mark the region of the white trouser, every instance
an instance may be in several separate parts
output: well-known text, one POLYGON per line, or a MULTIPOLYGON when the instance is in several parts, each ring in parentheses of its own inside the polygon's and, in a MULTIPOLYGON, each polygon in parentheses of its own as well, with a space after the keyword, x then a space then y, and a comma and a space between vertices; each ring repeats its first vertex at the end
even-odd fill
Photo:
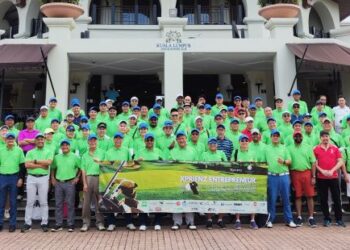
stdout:
POLYGON ((38 177, 37 177, 29 175, 27 177, 27 182, 26 186, 27 192, 27 200, 25 212, 25 223, 29 225, 33 224, 32 223, 32 216, 34 204, 36 200, 37 195, 38 193, 38 196, 40 207, 42 222, 41 220, 41 225, 47 225, 48 223, 48 199, 49 179, 49 175, 38 177))
MULTIPOLYGON (((174 225, 179 224, 177 225, 182 225, 183 219, 183 214, 181 213, 174 213, 173 216, 174 225)), ((194 225, 194 213, 184 213, 185 215, 186 224, 189 225, 194 225)))

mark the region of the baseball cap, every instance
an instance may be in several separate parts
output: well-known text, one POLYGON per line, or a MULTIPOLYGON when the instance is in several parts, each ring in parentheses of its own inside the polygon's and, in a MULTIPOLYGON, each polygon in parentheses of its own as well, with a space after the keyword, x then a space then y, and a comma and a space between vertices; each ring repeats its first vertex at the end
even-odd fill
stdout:
POLYGON ((304 118, 307 117, 312 118, 312 115, 309 113, 305 113, 303 116, 304 118))
POLYGON ((133 114, 129 116, 129 120, 130 119, 132 118, 137 119, 137 116, 134 114, 133 114))
POLYGON ((292 114, 287 110, 284 110, 282 113, 282 115, 286 114, 290 114, 288 115, 292 114))
POLYGON ((211 110, 212 106, 209 104, 205 104, 205 109, 207 110, 211 110))
POLYGON ((242 100, 241 96, 235 96, 233 100, 235 101, 236 100, 242 100))
POLYGON ((227 109, 227 111, 231 111, 229 112, 234 111, 234 107, 232 106, 228 106, 227 109))
POLYGON ((197 116, 194 120, 195 122, 199 119, 201 119, 203 122, 203 118, 201 116, 197 116))
POLYGON ((312 126, 313 128, 313 124, 311 122, 307 122, 303 124, 305 125, 303 126, 312 126))
POLYGON ((72 102, 72 107, 79 106, 80 108, 80 104, 77 100, 77 102, 72 102))
POLYGON ((90 130, 90 128, 89 124, 85 124, 81 126, 81 130, 90 130))
POLYGON ((121 123, 127 124, 128 123, 124 120, 122 120, 119 122, 119 126, 121 123))
POLYGON ((158 116, 155 114, 153 113, 149 115, 149 120, 153 119, 155 119, 153 118, 158 119, 158 116))
POLYGON ((62 144, 66 144, 70 145, 71 144, 70 140, 66 139, 65 139, 60 142, 60 146, 64 145, 62 144))
POLYGON ((79 106, 80 106, 80 102, 78 98, 73 98, 71 101, 71 106, 75 106, 77 104, 79 106))
POLYGON ((10 132, 6 134, 5 137, 7 139, 11 138, 15 139, 16 137, 16 135, 14 133, 10 132))
POLYGON ((215 115, 214 118, 215 119, 218 117, 224 118, 223 117, 221 113, 219 113, 215 115))
POLYGON ((239 120, 235 118, 233 118, 230 120, 230 124, 235 123, 239 123, 239 120))
POLYGON ((208 144, 217 144, 217 139, 214 137, 210 137, 208 140, 208 144))
POLYGON ((263 99, 259 96, 255 98, 254 101, 255 102, 260 100, 261 102, 262 100, 263 99))
POLYGON ((92 111, 98 112, 98 108, 94 106, 90 108, 89 111, 89 112, 92 111))
POLYGON ((44 134, 47 134, 54 133, 54 130, 51 128, 47 128, 44 130, 44 134))
POLYGON ((173 122, 168 120, 169 121, 165 121, 163 125, 163 127, 172 126, 173 126, 173 122))
POLYGON ((159 96, 157 96, 156 99, 156 101, 163 101, 163 97, 159 96))
POLYGON ((11 115, 7 115, 5 118, 5 121, 10 120, 14 120, 14 115, 10 114, 11 115))
POLYGON ((255 128, 251 130, 251 134, 258 133, 256 134, 261 134, 259 130, 260 129, 255 128))
POLYGON ((138 106, 134 106, 132 109, 133 111, 135 110, 139 110, 142 109, 138 106))
POLYGON ((297 102, 294 102, 292 105, 292 107, 297 106, 301 107, 299 106, 301 105, 297 102))
POLYGON ((157 103, 153 105, 153 109, 161 109, 161 105, 157 103))
POLYGON ((271 134, 271 136, 279 134, 277 135, 280 135, 280 133, 277 129, 273 129, 270 134, 271 134))
POLYGON ((249 140, 248 136, 244 135, 246 134, 241 134, 239 137, 239 141, 241 141, 245 139, 249 140))
POLYGON ((114 103, 114 100, 110 99, 108 99, 104 102, 108 103, 109 102, 114 103))
POLYGON ((295 137, 297 135, 301 135, 302 137, 302 133, 299 131, 297 131, 293 133, 293 137, 295 137))
POLYGON ((330 122, 331 124, 331 120, 330 119, 326 117, 323 122, 323 123, 330 122))
POLYGON ((117 138, 122 138, 123 139, 124 138, 124 134, 120 132, 116 132, 114 135, 114 139, 117 138))
POLYGON ((178 133, 177 131, 176 137, 185 136, 186 136, 185 132, 183 131, 179 131, 178 133))
POLYGON ((35 118, 31 116, 29 116, 28 118, 27 116, 26 122, 31 121, 35 121, 35 118))
POLYGON ((90 134, 88 137, 88 139, 89 141, 93 139, 97 139, 97 136, 94 134, 90 134))
POLYGON ((299 120, 295 120, 292 124, 293 127, 295 124, 301 124, 303 123, 299 120))
POLYGON ((150 138, 153 138, 154 140, 154 136, 153 133, 146 133, 144 137, 144 140, 146 140, 150 138))
POLYGON ((282 98, 278 97, 276 97, 275 100, 275 102, 279 102, 278 101, 282 102, 284 100, 282 98))
POLYGON ((217 129, 221 128, 225 129, 225 126, 222 124, 218 124, 220 125, 217 125, 216 129, 217 127, 217 129))
POLYGON ((107 128, 107 124, 104 122, 100 122, 99 124, 98 122, 97 128, 107 128))
POLYGON ((275 121, 276 123, 276 121, 273 117, 269 117, 267 120, 267 124, 268 123, 271 121, 275 121))
POLYGON ((49 103, 52 102, 57 102, 57 98, 56 97, 52 97, 49 99, 49 103))
POLYGON ((74 113, 72 111, 68 111, 66 115, 67 116, 74 116, 74 113))
POLYGON ((139 100, 138 97, 134 96, 130 98, 130 101, 137 100, 138 101, 139 100))
POLYGON ((72 125, 68 125, 66 129, 66 131, 75 131, 75 127, 72 125))
POLYGON ((249 106, 250 111, 252 109, 256 109, 256 105, 255 104, 252 104, 250 105, 249 106))
POLYGON ((106 105, 107 105, 106 101, 101 101, 99 104, 99 106, 106 105))
POLYGON ((200 133, 200 131, 196 128, 195 128, 191 130, 191 134, 194 132, 200 133))
POLYGON ((219 92, 216 96, 216 99, 223 99, 223 95, 220 93, 219 92))
POLYGON ((80 119, 80 121, 83 121, 88 122, 88 117, 84 116, 83 115, 80 119))
POLYGON ((118 107, 112 106, 107 110, 117 110, 117 108, 118 107))
POLYGON ((51 121, 51 124, 55 122, 60 123, 60 122, 57 118, 53 118, 51 121))
POLYGON ((245 123, 246 123, 254 121, 255 120, 251 117, 249 116, 245 118, 245 123))
POLYGON ((122 106, 130 106, 130 103, 128 101, 124 101, 122 104, 122 106))
POLYGON ((45 105, 44 105, 40 107, 40 111, 43 110, 48 110, 48 107, 45 105))
POLYGON ((318 115, 318 117, 326 116, 328 115, 324 112, 320 112, 318 115))
POLYGON ((300 91, 296 89, 297 90, 293 90, 292 93, 292 95, 301 95, 301 92, 300 91))
POLYGON ((140 123, 138 128, 141 129, 143 129, 148 128, 148 124, 144 122, 140 123))
POLYGON ((176 97, 176 99, 181 98, 179 97, 183 98, 183 94, 178 94, 176 97))

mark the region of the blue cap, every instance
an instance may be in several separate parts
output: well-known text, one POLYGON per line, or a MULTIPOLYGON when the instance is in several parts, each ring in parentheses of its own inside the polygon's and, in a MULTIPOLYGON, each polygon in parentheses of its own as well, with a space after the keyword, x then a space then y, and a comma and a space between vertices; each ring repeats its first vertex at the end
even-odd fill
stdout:
POLYGON ((39 138, 40 137, 44 138, 44 135, 42 133, 38 133, 35 137, 35 139, 39 138))
POLYGON ((122 106, 130 106, 130 103, 128 101, 124 101, 122 104, 122 106))
POLYGON ((210 137, 208 140, 208 144, 217 144, 217 139, 214 137, 210 137))
POLYGON ((295 124, 301 124, 303 123, 299 120, 295 120, 292 124, 293 127, 295 124))
POLYGON ((99 104, 99 106, 104 105, 106 105, 107 107, 107 105, 106 101, 101 101, 99 104))
POLYGON ((153 109, 161 109, 161 105, 157 103, 153 105, 153 109))
POLYGON ((239 120, 235 118, 233 118, 230 120, 230 124, 235 123, 239 123, 239 120))
POLYGON ((150 138, 153 138, 154 140, 154 136, 153 133, 146 133, 144 137, 144 140, 146 140, 150 138))
POLYGON ((88 120, 89 120, 87 116, 82 116, 80 119, 80 121, 84 121, 88 122, 88 120))
POLYGON ((163 127, 169 126, 173 126, 173 122, 168 120, 164 122, 163 127))
POLYGON ((234 111, 234 107, 232 106, 228 106, 227 109, 227 111, 234 111))
POLYGON ((209 104, 205 104, 204 107, 206 110, 211 110, 212 106, 209 104))
POLYGON ((301 95, 301 92, 300 91, 296 89, 297 90, 293 90, 292 93, 292 95, 301 95))
POLYGON ((186 136, 186 133, 184 131, 180 131, 176 133, 176 137, 182 136, 186 136))
POLYGON ((66 131, 75 131, 75 127, 72 125, 68 125, 66 129, 66 131))
POLYGON ((65 139, 60 142, 60 146, 63 146, 61 145, 66 144, 71 145, 71 144, 70 140, 66 139, 65 139))
POLYGON ((280 134, 280 133, 277 129, 273 129, 270 134, 272 135, 270 136, 278 134, 279 136, 280 134))
POLYGON ((276 123, 276 121, 273 117, 269 117, 267 120, 267 124, 268 123, 271 121, 275 121, 276 123))
POLYGON ((216 99, 223 99, 223 95, 220 93, 219 92, 216 96, 216 99))
POLYGON ((252 109, 256 109, 256 105, 255 104, 252 104, 250 105, 249 106, 250 111, 252 109))
POLYGON ((56 102, 57 102, 57 98, 56 97, 52 97, 49 99, 49 103, 53 101, 56 102))
POLYGON ((158 116, 155 114, 153 113, 149 115, 149 120, 154 119, 154 118, 158 119, 158 116))
POLYGON ((10 132, 6 134, 5 137, 7 139, 11 138, 15 139, 16 137, 16 135, 14 133, 10 132))
POLYGON ((71 101, 71 106, 75 106, 73 105, 76 104, 80 105, 80 100, 77 98, 73 98, 71 101))
POLYGON ((346 121, 350 120, 350 116, 349 114, 346 118, 346 121))
POLYGON ((328 115, 324 112, 320 112, 318 115, 318 117, 326 116, 328 115))
POLYGON ((254 102, 258 101, 258 100, 262 101, 262 98, 259 96, 257 96, 254 100, 254 102))
POLYGON ((217 129, 221 128, 225 129, 225 126, 222 124, 218 124, 220 125, 217 125, 216 129, 217 127, 217 129))
POLYGON ((246 134, 241 134, 239 137, 239 141, 241 141, 245 139, 249 140, 248 136, 244 135, 246 134))
POLYGON ((11 119, 14 120, 14 117, 11 113, 9 116, 8 114, 5 118, 5 122, 6 121, 11 119))
POLYGON ((134 106, 132 109, 133 111, 135 110, 139 110, 142 109, 138 106, 134 106))
POLYGON ((148 128, 148 124, 144 122, 140 123, 138 128, 141 129, 143 129, 148 128))
POLYGON ((310 113, 306 113, 303 115, 303 119, 305 117, 310 117, 311 119, 312 115, 310 113))
POLYGON ((91 134, 88 136, 88 140, 97 139, 97 136, 95 134, 91 134))
POLYGON ((85 124, 81 126, 81 130, 90 130, 90 128, 89 124, 85 124))
POLYGON ((312 126, 313 128, 313 124, 310 122, 306 122, 305 121, 304 126, 312 126))
POLYGON ((57 118, 53 118, 51 121, 51 124, 55 122, 60 123, 60 122, 57 118))
POLYGON ((235 96, 233 100, 242 100, 241 96, 235 96))
POLYGON ((191 130, 191 134, 194 132, 200 133, 200 131, 196 128, 195 128, 191 130))
POLYGON ((123 139, 124 138, 124 134, 120 132, 117 132, 114 134, 114 138, 122 138, 123 139))

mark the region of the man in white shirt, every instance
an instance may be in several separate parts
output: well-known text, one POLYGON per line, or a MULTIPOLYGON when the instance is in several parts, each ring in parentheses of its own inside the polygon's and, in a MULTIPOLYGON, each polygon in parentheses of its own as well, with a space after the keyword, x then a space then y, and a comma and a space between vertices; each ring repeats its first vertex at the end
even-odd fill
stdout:
POLYGON ((350 108, 346 105, 346 101, 344 97, 343 96, 339 96, 338 99, 338 106, 334 107, 333 110, 335 117, 335 129, 337 133, 341 133, 342 131, 342 119, 349 114, 350 114, 350 108))

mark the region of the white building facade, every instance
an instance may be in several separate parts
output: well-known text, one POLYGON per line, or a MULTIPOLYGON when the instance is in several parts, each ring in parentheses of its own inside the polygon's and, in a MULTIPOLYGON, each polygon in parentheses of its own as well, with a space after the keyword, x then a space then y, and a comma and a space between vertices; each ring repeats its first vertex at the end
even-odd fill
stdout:
POLYGON ((71 99, 80 98, 83 109, 98 104, 109 85, 113 84, 120 92, 122 100, 137 95, 146 102, 152 103, 156 95, 164 95, 166 108, 172 107, 178 94, 190 95, 194 97, 204 93, 211 103, 216 92, 223 92, 226 102, 232 102, 233 96, 238 95, 250 97, 261 96, 267 105, 273 106, 273 97, 278 96, 286 101, 290 98, 288 94, 298 71, 296 88, 301 90, 304 97, 312 106, 320 94, 327 94, 330 101, 334 103, 338 94, 350 95, 350 74, 346 67, 324 64, 305 63, 299 68, 300 62, 286 45, 293 43, 316 43, 335 44, 350 48, 350 26, 342 23, 338 0, 310 0, 300 2, 301 10, 298 18, 271 19, 267 21, 258 14, 260 7, 255 0, 117 0, 113 1, 81 0, 80 4, 85 10, 84 14, 76 20, 68 18, 41 18, 39 0, 0 0, 0 44, 55 44, 54 48, 48 54, 47 63, 52 83, 42 68, 6 70, 2 90, 5 95, 2 99, 3 112, 21 110, 25 108, 37 108, 54 95, 54 90, 59 101, 58 105, 60 109, 67 110, 71 99))

